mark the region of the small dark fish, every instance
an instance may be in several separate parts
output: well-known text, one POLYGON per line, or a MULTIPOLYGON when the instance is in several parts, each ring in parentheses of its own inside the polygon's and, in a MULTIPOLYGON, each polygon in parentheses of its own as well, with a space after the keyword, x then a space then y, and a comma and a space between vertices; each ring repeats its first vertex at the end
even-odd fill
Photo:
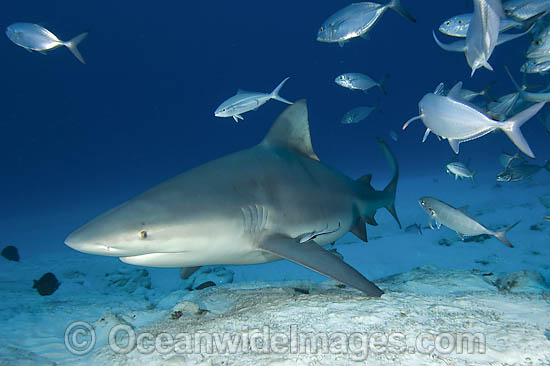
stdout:
POLYGON ((550 216, 542 216, 542 219, 548 221, 550 221, 550 216))
POLYGON ((405 228, 405 232, 417 232, 421 235, 423 235, 421 227, 419 224, 415 223, 415 224, 410 225, 405 228))
POLYGON ((33 288, 36 288, 41 296, 48 296, 53 294, 58 288, 60 284, 56 277, 53 273, 49 272, 41 277, 38 281, 34 280, 33 288))
POLYGON ((195 288, 195 290, 201 290, 210 287, 216 286, 216 284, 212 281, 206 281, 195 288))
POLYGON ((493 276, 493 272, 488 272, 490 273, 483 273, 482 276, 493 276))
POLYGON ((1 254, 2 256, 11 261, 14 261, 19 262, 19 258, 20 259, 18 251, 16 247, 12 246, 7 246, 2 250, 1 254))
POLYGON ((545 169, 550 172, 550 161, 548 161, 542 166, 540 166, 533 164, 522 163, 518 165, 509 167, 497 175, 497 181, 504 182, 508 182, 519 181, 531 178, 538 173, 541 169, 545 169))

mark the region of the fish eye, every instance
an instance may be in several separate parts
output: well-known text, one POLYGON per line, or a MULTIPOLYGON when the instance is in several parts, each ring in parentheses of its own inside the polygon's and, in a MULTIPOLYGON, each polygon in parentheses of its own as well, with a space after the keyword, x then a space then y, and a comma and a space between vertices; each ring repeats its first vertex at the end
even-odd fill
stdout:
POLYGON ((445 23, 446 25, 450 25, 452 23, 450 21, 446 21, 445 23))
POLYGON ((319 32, 323 32, 324 30, 324 28, 322 27, 320 27, 319 32))
POLYGON ((145 239, 149 236, 148 235, 147 231, 141 231, 140 234, 140 238, 145 239))
POLYGON ((458 23, 461 24, 464 22, 462 20, 458 20, 458 23))
POLYGON ((536 46, 540 46, 542 42, 540 40, 536 40, 538 41, 535 41, 535 44, 536 46))

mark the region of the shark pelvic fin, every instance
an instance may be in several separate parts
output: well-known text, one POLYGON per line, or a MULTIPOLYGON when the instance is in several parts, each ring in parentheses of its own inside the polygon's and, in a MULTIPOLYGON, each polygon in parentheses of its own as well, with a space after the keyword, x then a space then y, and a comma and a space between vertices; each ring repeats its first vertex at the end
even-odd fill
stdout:
POLYGON ((308 119, 308 113, 305 98, 284 109, 285 110, 275 122, 262 142, 262 144, 277 147, 282 147, 298 153, 318 161, 319 159, 313 150, 310 134, 308 119))
POLYGON ((300 244, 297 240, 280 235, 276 235, 265 238, 258 246, 258 249, 291 261, 329 277, 361 291, 367 295, 373 297, 380 297, 383 293, 383 291, 348 264, 335 255, 321 247, 312 240, 300 244))

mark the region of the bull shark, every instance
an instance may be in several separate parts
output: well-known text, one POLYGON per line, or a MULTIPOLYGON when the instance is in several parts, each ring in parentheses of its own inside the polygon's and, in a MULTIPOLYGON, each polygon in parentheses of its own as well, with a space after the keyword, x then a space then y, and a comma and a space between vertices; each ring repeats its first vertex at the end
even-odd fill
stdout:
POLYGON ((378 142, 393 171, 393 177, 385 189, 379 192, 372 187, 370 174, 355 180, 320 162, 312 147, 306 102, 302 99, 286 109, 277 119, 262 142, 251 148, 228 155, 202 165, 181 174, 100 215, 72 233, 65 240, 66 245, 80 252, 108 256, 116 256, 128 264, 156 267, 185 267, 182 273, 187 276, 199 266, 257 264, 287 259, 361 291, 368 296, 380 297, 383 291, 344 261, 322 247, 337 240, 350 231, 363 241, 367 241, 366 224, 377 225, 374 216, 377 210, 384 207, 393 215, 401 228, 394 206, 398 174, 397 159, 382 140, 378 142))

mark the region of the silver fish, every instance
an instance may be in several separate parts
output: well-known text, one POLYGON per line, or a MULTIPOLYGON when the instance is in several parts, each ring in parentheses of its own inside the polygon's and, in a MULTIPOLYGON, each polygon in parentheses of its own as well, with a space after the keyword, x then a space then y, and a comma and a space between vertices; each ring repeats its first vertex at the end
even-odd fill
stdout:
POLYGON ((548 12, 550 9, 550 0, 533 0, 524 3, 516 7, 512 10, 507 11, 508 16, 521 20, 526 20, 535 16, 542 13, 548 12))
POLYGON ((465 211, 465 207, 461 208, 455 208, 442 201, 432 197, 423 197, 419 199, 420 206, 427 212, 430 217, 430 226, 433 230, 432 222, 434 221, 438 229, 443 225, 457 232, 462 241, 466 237, 476 236, 484 234, 493 236, 509 247, 513 247, 504 234, 511 229, 519 223, 519 221, 501 231, 496 232, 489 229, 470 216, 465 211))
POLYGON ((474 0, 474 11, 471 23, 468 28, 466 39, 447 44, 441 43, 434 32, 432 32, 435 41, 444 50, 456 52, 464 52, 468 64, 472 70, 471 75, 472 77, 477 69, 483 67, 491 71, 493 70, 492 66, 487 62, 496 46, 517 38, 529 32, 529 30, 523 33, 513 34, 499 33, 500 25, 500 19, 505 17, 500 0, 474 0))
POLYGON ((75 37, 68 41, 61 41, 58 37, 48 30, 36 24, 28 23, 15 23, 7 27, 6 32, 7 37, 15 44, 31 52, 34 51, 39 52, 43 54, 47 51, 63 46, 67 47, 79 61, 84 64, 86 63, 84 59, 77 48, 78 45, 89 33, 83 33, 75 37))
POLYGON ((250 92, 239 90, 238 89, 237 94, 227 99, 215 110, 214 115, 217 117, 232 117, 237 122, 245 118, 240 115, 246 112, 257 109, 268 101, 272 99, 288 104, 292 104, 293 103, 279 96, 279 92, 282 87, 289 78, 287 77, 270 93, 250 92))
POLYGON ((390 130, 389 134, 390 134, 391 139, 396 142, 398 141, 398 137, 397 133, 393 130, 390 130))
POLYGON ((497 181, 502 182, 510 182, 519 181, 532 178, 535 175, 542 169, 545 169, 550 172, 550 161, 547 161, 544 166, 539 166, 534 164, 530 164, 524 163, 514 166, 509 166, 503 171, 497 175, 497 181))
POLYGON ((548 221, 550 221, 550 216, 542 216, 542 219, 548 221))
POLYGON ((455 179, 455 180, 460 177, 461 179, 465 178, 469 178, 473 181, 471 182, 474 183, 474 176, 476 172, 477 171, 471 172, 465 164, 460 162, 451 162, 453 163, 448 163, 446 166, 446 170, 447 174, 449 174, 454 175, 455 179))
POLYGON ((360 73, 345 73, 336 77, 334 81, 337 84, 343 87, 354 90, 360 90, 365 92, 376 85, 386 95, 386 91, 382 84, 383 81, 379 83, 375 81, 367 75, 360 73))
POLYGON ((491 82, 482 90, 478 92, 466 89, 461 89, 459 98, 466 101, 471 101, 477 97, 482 96, 486 97, 490 100, 494 100, 494 99, 488 92, 488 91, 491 87, 495 85, 496 82, 491 82))
POLYGON ((364 37, 369 30, 375 25, 387 9, 393 9, 401 15, 413 22, 417 22, 401 5, 399 0, 391 0, 387 5, 370 2, 353 3, 338 11, 325 20, 318 31, 317 37, 317 41, 329 43, 338 43, 341 47, 347 41, 356 37, 364 37))
MULTIPOLYGON (((473 15, 472 13, 468 13, 455 16, 447 20, 440 25, 439 31, 447 35, 457 37, 466 37, 467 33, 473 15)), ((516 27, 521 27, 523 23, 510 19, 502 19, 500 22, 499 32, 503 32, 516 27)))
POLYGON ((344 124, 352 124, 357 123, 363 120, 368 117, 375 108, 374 107, 366 106, 362 106, 354 108, 353 109, 345 113, 341 119, 341 123, 344 124))
POLYGON ((545 103, 540 103, 532 106, 503 122, 498 122, 491 119, 476 107, 458 98, 463 82, 458 82, 451 90, 447 96, 441 95, 443 87, 441 83, 436 90, 437 93, 429 93, 424 96, 419 103, 420 115, 412 118, 403 125, 403 130, 407 128, 410 123, 418 119, 422 120, 427 129, 423 139, 424 142, 431 131, 441 138, 447 139, 454 152, 458 155, 460 143, 479 138, 496 130, 502 130, 521 151, 528 156, 533 157, 535 156, 521 132, 520 127, 532 117, 543 107, 545 103))
POLYGON ((547 73, 550 69, 550 56, 549 58, 541 59, 530 59, 528 60, 521 66, 520 71, 524 73, 535 73, 542 74, 547 73))
POLYGON ((524 88, 520 87, 511 74, 507 66, 505 69, 513 84, 518 91, 519 95, 524 101, 537 103, 540 102, 550 102, 550 92, 537 92, 539 93, 529 92, 525 91, 524 88))

